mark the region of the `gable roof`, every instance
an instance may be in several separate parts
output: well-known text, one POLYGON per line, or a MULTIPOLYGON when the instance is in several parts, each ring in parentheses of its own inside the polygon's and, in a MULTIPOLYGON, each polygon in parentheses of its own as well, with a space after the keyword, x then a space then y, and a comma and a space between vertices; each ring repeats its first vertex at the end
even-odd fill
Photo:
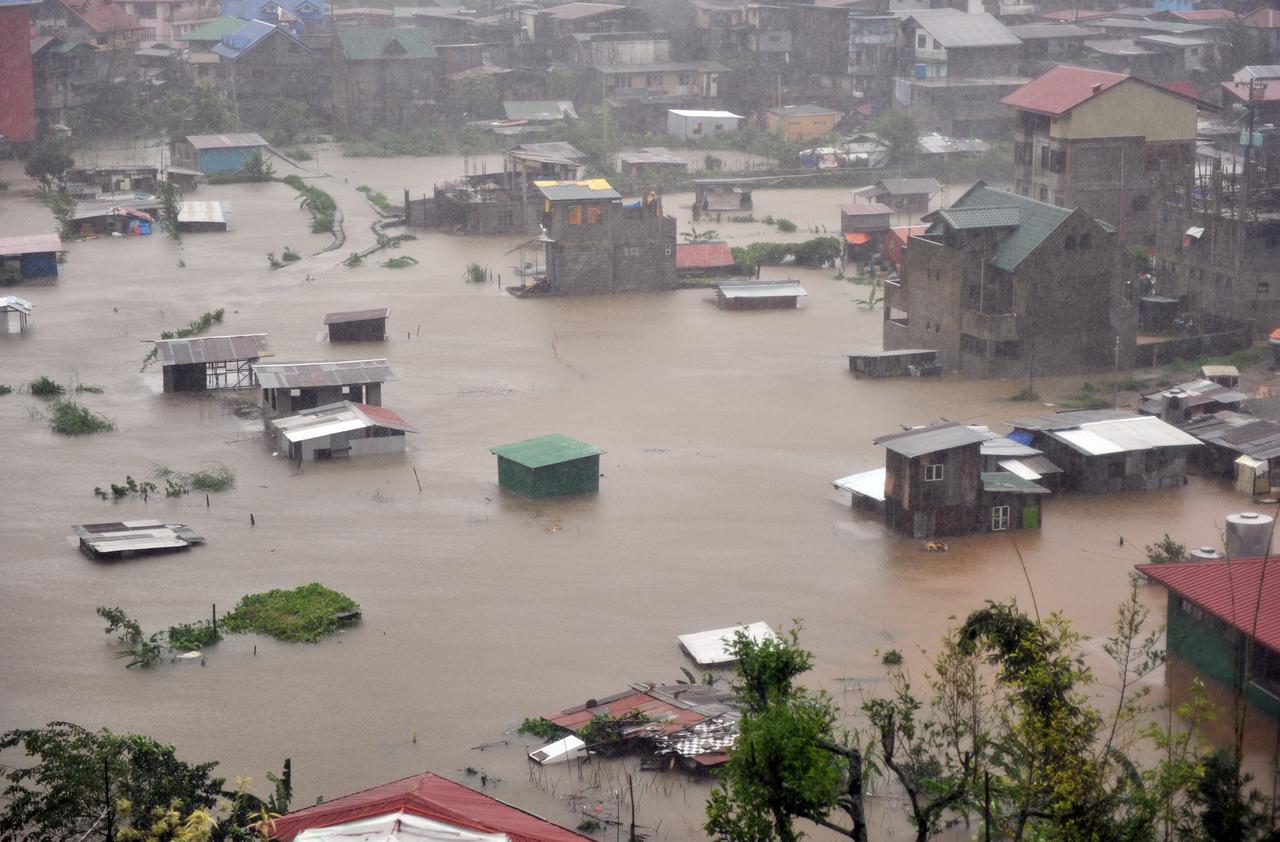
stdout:
POLYGON ((1024 110, 1055 116, 1067 113, 1097 95, 1131 78, 1126 74, 1065 65, 1058 65, 1000 100, 1001 104, 1024 110))
POLYGON ((910 458, 963 446, 979 444, 990 437, 990 433, 980 431, 958 422, 947 423, 909 430, 879 437, 873 440, 875 444, 882 444, 889 450, 905 457, 910 458))
POLYGON ((1242 18, 1242 22, 1247 26, 1262 28, 1280 28, 1280 10, 1263 7, 1242 18))
POLYGON ((537 13, 554 18, 566 20, 571 20, 626 10, 627 6, 590 2, 571 2, 543 9, 537 13))
POLYGON ((1008 27, 1009 31, 1023 41, 1043 39, 1066 38, 1089 38, 1095 35, 1093 31, 1081 26, 1064 22, 1042 22, 1016 25, 1008 27))
POLYGON ((1226 9, 1217 8, 1213 9, 1199 9, 1175 11, 1168 12, 1169 15, 1183 21, 1192 22, 1200 22, 1235 19, 1239 16, 1233 11, 1226 9))
POLYGON ((467 830, 504 833, 514 842, 580 842, 588 838, 549 822, 542 818, 431 772, 424 772, 289 813, 271 822, 271 838, 280 842, 290 842, 306 828, 334 826, 361 819, 403 811, 454 825, 467 830))
POLYGON ((764 112, 780 116, 798 116, 841 115, 836 110, 814 104, 797 104, 766 108, 764 112))
POLYGON ((233 33, 244 25, 245 21, 231 16, 223 16, 181 35, 176 36, 175 40, 186 41, 220 41, 225 37, 233 33))
MULTIPOLYGON (((1015 271, 1019 264, 1051 235, 1074 211, 1013 193, 988 187, 984 182, 979 181, 944 211, 953 219, 963 217, 969 228, 982 227, 1005 227, 1011 219, 1011 212, 1016 210, 1017 222, 1010 232, 997 242, 991 264, 1010 272, 1015 271), (985 209, 988 213, 978 214, 972 209, 985 209)), ((931 224, 929 233, 940 233, 940 226, 949 225, 941 210, 925 217, 931 224)))
POLYGON ((914 178, 882 179, 870 188, 862 188, 866 195, 871 197, 926 194, 933 195, 941 191, 941 185, 936 179, 929 177, 914 178))
POLYGON ((146 28, 139 20, 125 11, 123 6, 104 0, 59 0, 60 4, 81 20, 95 33, 104 33, 141 30, 146 28))
POLYGON ((223 37, 221 41, 213 47, 211 51, 223 58, 234 61, 269 37, 279 34, 292 40, 304 49, 307 49, 291 30, 260 20, 251 20, 244 23, 241 27, 230 34, 223 37))
POLYGON ((593 445, 558 434, 552 434, 505 445, 490 448, 491 453, 529 468, 535 469, 603 454, 605 451, 593 445))
POLYGON ((1136 570, 1248 636, 1255 636, 1258 641, 1274 651, 1280 652, 1280 568, 1280 557, 1220 561, 1137 565, 1136 570))
POLYGON ((185 141, 197 150, 217 148, 243 148, 264 147, 269 144, 259 135, 253 132, 195 135, 186 136, 185 141))
POLYGON ((502 106, 507 120, 529 120, 552 121, 561 120, 567 118, 577 119, 578 116, 572 102, 567 100, 557 101, 503 101, 502 106))
POLYGON ((940 9, 916 11, 907 16, 907 20, 913 20, 945 48, 971 48, 1001 46, 1018 46, 1022 41, 993 16, 987 13, 970 14, 949 8, 940 9))
POLYGON ((413 27, 392 28, 388 27, 337 26, 337 34, 345 57, 350 60, 414 60, 435 58, 437 54, 429 30, 413 27))

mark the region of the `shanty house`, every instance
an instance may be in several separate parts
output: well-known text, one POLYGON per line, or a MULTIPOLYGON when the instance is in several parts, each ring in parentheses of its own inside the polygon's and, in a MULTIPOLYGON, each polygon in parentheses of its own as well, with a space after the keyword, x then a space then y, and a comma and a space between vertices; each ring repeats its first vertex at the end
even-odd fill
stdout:
POLYGON ((592 445, 557 434, 553 434, 489 449, 498 459, 498 479, 500 487, 533 498, 543 498, 597 492, 599 485, 599 458, 605 451, 592 445))
POLYGON ((716 301, 718 308, 731 310, 786 309, 797 309, 799 297, 808 295, 798 281, 792 280, 783 281, 746 281, 719 284, 716 289, 717 294, 716 301))
POLYGON ((175 164, 197 169, 206 174, 237 172, 243 170, 255 154, 266 155, 267 142, 256 133, 243 133, 212 135, 192 135, 173 142, 171 151, 175 164))
POLYGON ((895 212, 917 215, 927 213, 933 196, 937 195, 941 190, 941 186, 937 180, 932 178, 899 178, 897 179, 883 179, 868 187, 855 191, 857 195, 861 196, 872 202, 888 206, 895 212))
POLYGON ((685 243, 676 245, 677 273, 679 277, 709 277, 734 274, 736 264, 728 244, 723 242, 713 243, 685 243))
POLYGON ((348 401, 376 406, 381 406, 381 387, 384 382, 397 379, 385 358, 363 360, 257 364, 252 367, 262 388, 262 406, 264 421, 337 402, 348 401))
POLYGON ((1199 379, 1173 386, 1161 391, 1145 395, 1138 409, 1143 414, 1156 416, 1175 426, 1181 426, 1199 416, 1224 410, 1239 410, 1248 396, 1241 392, 1203 379, 1199 379))
POLYGON ((891 218, 895 210, 888 205, 875 202, 869 203, 845 204, 839 205, 846 260, 868 257, 881 246, 883 234, 892 228, 891 218))
POLYGON ((990 432, 953 422, 894 433, 874 440, 886 448, 884 517, 888 527, 916 538, 1039 527, 1041 519, 1039 496, 1050 493, 1046 488, 1009 472, 982 472, 981 444, 991 438, 990 432))
POLYGON ((1245 696, 1268 715, 1280 718, 1280 579, 1273 571, 1267 576, 1267 567, 1280 563, 1276 558, 1251 558, 1178 564, 1145 564, 1135 567, 1140 573, 1166 588, 1168 596, 1166 625, 1167 651, 1187 661, 1201 673, 1218 682, 1235 695, 1245 696))
POLYGON ((261 358, 272 355, 265 334, 196 337, 158 340, 155 344, 156 354, 163 372, 163 389, 164 393, 199 391, 218 389, 252 388, 258 385, 253 368, 261 358))
POLYGON ((65 176, 68 192, 80 192, 75 188, 82 185, 90 194, 121 192, 155 192, 159 181, 159 169, 156 165, 138 164, 123 164, 88 167, 75 167, 67 170, 65 176))
POLYGON ((519 122, 537 126, 545 126, 562 123, 566 120, 575 120, 579 117, 571 100, 555 100, 551 101, 505 101, 501 103, 507 121, 519 122))
POLYGON ((1091 494, 1146 490, 1184 485, 1189 455, 1202 444, 1196 438, 1155 417, 1114 410, 1081 410, 1024 417, 1010 422, 1014 429, 1008 438, 1035 447, 1063 470, 1062 490, 1091 494))
POLYGON ((875 378, 902 376, 919 376, 926 373, 941 374, 941 366, 937 364, 937 351, 925 349, 899 349, 901 350, 867 352, 848 355, 849 369, 856 377, 867 376, 875 378))
POLYGON ((1206 475, 1232 479, 1237 491, 1248 495, 1267 494, 1280 487, 1280 423, 1229 410, 1222 410, 1197 417, 1183 425, 1183 431, 1195 437, 1206 446, 1195 451, 1195 466, 1206 475))
POLYGON ((382 341, 386 339, 386 321, 389 316, 389 308, 375 308, 366 310, 335 312, 326 314, 324 321, 328 331, 328 337, 331 342, 348 341, 382 341))
POLYGON ((646 198, 626 201, 603 178, 584 181, 534 181, 544 200, 542 219, 546 282, 551 292, 569 294, 614 292, 633 289, 656 290, 674 287, 676 279, 676 220, 663 212, 661 198, 651 192, 646 198))
POLYGON ((56 277, 58 273, 57 253, 63 248, 60 238, 54 234, 0 237, 0 281, 11 279, 17 280, 46 277, 56 277))
POLYGON ((797 104, 764 109, 765 126, 767 130, 781 134, 787 141, 800 141, 818 138, 833 133, 842 115, 833 109, 811 104, 797 104))
POLYGON ((404 816, 399 827, 404 839, 440 840, 449 839, 459 842, 581 842, 590 838, 553 824, 532 814, 431 772, 425 772, 289 812, 268 822, 265 831, 272 842, 303 842, 318 840, 392 839, 387 830, 359 824, 368 821, 404 816))
POLYGON ((0 296, 0 335, 7 334, 19 334, 24 332, 30 327, 33 306, 30 302, 15 296, 0 296))
POLYGON ((735 213, 753 211, 752 189, 757 179, 707 178, 693 180, 695 195, 693 206, 693 217, 696 222, 701 214, 716 212, 728 212, 735 213))
POLYGON ((347 401, 304 410, 295 414, 273 419, 268 427, 275 435, 275 448, 292 461, 403 452, 405 448, 405 434, 419 431, 390 409, 347 401))
POLYGON ((184 524, 168 524, 155 520, 146 519, 129 521, 86 524, 71 527, 77 537, 80 550, 90 558, 112 560, 148 554, 186 549, 195 544, 204 543, 204 538, 184 524))
POLYGON ((618 170, 621 175, 634 181, 640 180, 661 181, 675 178, 688 172, 689 162, 664 147, 647 147, 636 150, 625 151, 618 154, 618 170))
POLYGON ((702 110, 668 109, 667 133, 680 138, 694 138, 713 137, 737 131, 744 117, 731 112, 719 110, 702 110))
POLYGON ((230 207, 228 203, 217 201, 184 201, 180 203, 177 221, 179 232, 224 232, 228 230, 230 215, 230 207))

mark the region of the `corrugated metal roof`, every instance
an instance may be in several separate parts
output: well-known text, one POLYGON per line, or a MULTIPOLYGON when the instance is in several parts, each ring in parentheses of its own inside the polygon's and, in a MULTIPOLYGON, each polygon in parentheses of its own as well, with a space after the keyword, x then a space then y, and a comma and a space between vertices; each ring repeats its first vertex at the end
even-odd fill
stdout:
POLYGON ((540 14, 559 19, 572 20, 625 10, 627 6, 598 3, 584 2, 572 2, 541 10, 540 14))
POLYGON ((264 147, 269 144, 259 135, 253 132, 210 135, 191 135, 184 139, 196 149, 264 147))
POLYGON ((705 268, 721 268, 734 266, 735 262, 728 243, 691 243, 677 244, 676 251, 676 263, 677 269, 705 268))
POLYGON ((1050 431, 1049 435, 1067 444, 1078 451, 1087 455, 1100 455, 1147 450, 1166 447, 1199 446, 1201 441, 1154 416, 1139 416, 1135 417, 1092 422, 1079 425, 1078 429, 1050 431))
POLYGON ((999 101, 1003 104, 1016 108, 1051 115, 1060 115, 1068 112, 1094 97, 1130 78, 1128 74, 1064 65, 1058 65, 999 101))
POLYGON ((466 829, 506 834, 514 842, 581 842, 590 838, 553 824, 533 814, 449 780, 432 772, 425 772, 288 813, 272 821, 269 828, 270 838, 279 842, 291 842, 302 831, 311 827, 325 827, 365 818, 403 811, 449 823, 466 829))
POLYGON ((182 223, 200 222, 226 223, 226 209, 221 201, 182 201, 179 208, 178 221, 182 223))
POLYGON ((734 709, 730 703, 731 691, 700 684, 652 685, 635 685, 627 691, 605 698, 588 700, 587 704, 579 705, 546 717, 555 724, 576 732, 598 715, 618 717, 634 712, 642 714, 649 720, 623 732, 651 736, 678 731, 709 718, 727 713, 734 709))
POLYGON ((603 454, 605 451, 592 445, 558 434, 552 434, 509 444, 490 448, 490 453, 533 469, 603 454))
POLYGON ((980 474, 984 492, 998 493, 1049 494, 1049 490, 1029 479, 1023 477, 1013 472, 985 472, 980 474))
POLYGON ((222 16, 211 22, 202 25, 184 34, 176 36, 175 40, 186 41, 219 41, 226 36, 232 34, 244 24, 243 20, 230 16, 222 16))
POLYGON ((907 15, 907 19, 913 19, 946 49, 991 47, 1020 45, 1021 41, 993 16, 987 13, 970 14, 947 8, 932 10, 927 13, 913 12, 907 15))
POLYGON ((437 56, 430 30, 414 27, 387 27, 337 26, 337 35, 345 58, 353 61, 394 60, 412 60, 431 59, 437 56))
POLYGON ((704 110, 669 109, 669 113, 673 113, 680 116, 696 118, 717 119, 745 119, 740 115, 726 111, 704 110))
POLYGON ((502 105, 507 120, 554 121, 568 118, 577 120, 578 116, 572 101, 567 100, 558 101, 504 101, 502 105))
MULTIPOLYGON (((949 207, 948 212, 969 208, 1003 208, 1016 207, 1018 211, 1018 223, 1009 234, 1001 238, 997 244, 992 264, 1011 273, 1071 215, 1073 211, 1017 194, 988 187, 984 182, 979 181, 949 207)), ((940 233, 939 222, 935 219, 929 233, 940 233)))
POLYGON ((842 214, 853 216, 894 214, 894 208, 878 202, 870 202, 868 203, 846 204, 839 204, 838 206, 842 214))
POLYGON ((30 316, 33 310, 34 305, 30 302, 16 296, 0 296, 0 309, 14 310, 30 316))
POLYGON ((731 663, 737 660, 732 653, 731 648, 739 632, 745 633, 750 639, 758 643, 767 640, 775 640, 779 637, 766 622, 758 621, 749 624, 739 625, 702 632, 679 635, 678 640, 683 650, 700 666, 717 665, 731 663))
POLYGON ((1098 410, 1074 410, 1055 413, 1047 413, 1022 417, 1009 422, 1013 427, 1031 431, 1070 429, 1084 423, 1096 421, 1138 417, 1135 413, 1125 410, 1102 409, 1098 410))
POLYGON ((343 401, 301 411, 292 415, 271 420, 271 424, 291 442, 308 441, 342 432, 379 427, 414 433, 419 431, 390 409, 347 401, 343 401))
POLYGON ((980 431, 966 425, 954 422, 950 422, 887 435, 874 439, 874 443, 883 445, 888 449, 907 458, 914 458, 922 455, 973 444, 977 444, 990 438, 990 433, 980 431))
POLYGON ((331 826, 305 830, 295 838, 299 842, 509 842, 508 837, 501 833, 486 833, 463 829, 452 824, 422 817, 402 810, 392 813, 331 826))
POLYGON ((840 112, 830 108, 813 104, 795 104, 766 108, 764 112, 783 117, 792 116, 812 116, 831 115, 840 116, 840 112))
POLYGON ((1179 397, 1184 407, 1198 406, 1209 403, 1239 404, 1248 399, 1246 394, 1205 379, 1199 379, 1180 384, 1161 391, 1145 395, 1144 400, 1156 404, 1156 413, 1163 397, 1179 397))
POLYGON ((770 281, 764 282, 723 283, 717 286, 718 293, 726 299, 790 297, 807 296, 807 293, 798 281, 770 281))
POLYGON ((252 368, 263 388, 310 388, 375 383, 397 380, 386 359, 256 364, 252 368))
POLYGON ((1016 227, 1020 220, 1020 208, 1008 206, 1007 207, 993 206, 989 207, 956 207, 939 210, 936 215, 955 230, 964 230, 1003 227, 1016 227))
POLYGON ((1061 38, 1086 38, 1095 35, 1092 31, 1084 27, 1069 23, 1031 23, 1027 24, 1008 26, 1009 31, 1023 41, 1031 40, 1061 38))
POLYGON ((159 520, 141 520, 74 525, 71 530, 78 536, 81 548, 97 556, 109 556, 141 551, 169 549, 182 549, 190 545, 204 542, 203 537, 184 524, 165 524, 159 520))
POLYGON ((196 337, 156 341, 156 351, 161 366, 253 360, 272 355, 266 334, 196 337))
POLYGON ((324 324, 328 325, 332 324, 374 320, 385 319, 389 317, 389 308, 374 308, 365 310, 332 312, 327 314, 324 319, 324 324))
POLYGON ((61 250, 63 244, 56 234, 38 234, 30 235, 0 238, 0 256, 14 256, 23 254, 57 252, 61 250))
POLYGON ((885 195, 897 196, 904 195, 917 195, 922 194, 933 195, 941 191, 941 185, 935 178, 902 178, 900 179, 882 179, 874 185, 857 191, 873 197, 885 195))
POLYGON ((1040 451, 1022 442, 1018 442, 1004 436, 998 436, 994 434, 981 444, 980 454, 984 456, 995 456, 1011 457, 1034 456, 1039 455, 1040 451))
POLYGON ((1136 565, 1138 571, 1248 636, 1253 637, 1275 652, 1280 652, 1280 558, 1136 565))
POLYGON ((883 467, 833 480, 833 486, 879 502, 885 502, 885 487, 887 475, 887 469, 883 467))
POLYGON ((619 153, 620 162, 632 164, 663 164, 688 168, 689 162, 663 147, 648 147, 619 153))
POLYGON ((554 201, 569 200, 605 200, 620 199, 621 195, 609 185, 606 179, 590 179, 579 181, 535 181, 534 184, 548 200, 554 201))

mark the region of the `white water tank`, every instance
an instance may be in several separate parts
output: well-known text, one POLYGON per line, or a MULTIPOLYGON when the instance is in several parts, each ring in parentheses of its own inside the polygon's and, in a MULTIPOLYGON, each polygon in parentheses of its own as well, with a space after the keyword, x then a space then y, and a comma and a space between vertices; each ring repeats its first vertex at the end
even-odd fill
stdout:
POLYGON ((1204 561, 1221 560, 1225 557, 1221 551, 1214 547, 1206 546, 1190 551, 1190 557, 1192 561, 1204 561))
POLYGON ((1266 556, 1270 542, 1274 518, 1268 515, 1252 512, 1245 512, 1228 515, 1225 532, 1227 556, 1232 559, 1266 556))

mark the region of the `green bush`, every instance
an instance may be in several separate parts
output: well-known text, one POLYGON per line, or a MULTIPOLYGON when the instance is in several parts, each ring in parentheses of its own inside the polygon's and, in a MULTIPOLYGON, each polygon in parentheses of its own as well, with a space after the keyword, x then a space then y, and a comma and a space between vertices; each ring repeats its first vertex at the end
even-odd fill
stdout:
POLYGON ((296 262, 301 260, 301 255, 297 252, 293 250, 290 246, 286 246, 281 255, 281 260, 286 263, 296 262))
POLYGON ((42 375, 34 379, 28 384, 28 391, 33 395, 43 397, 55 397, 65 394, 66 388, 49 377, 42 375))
POLYGON ((332 233, 334 229, 337 207, 331 195, 317 187, 305 183, 299 175, 292 174, 281 180, 298 191, 300 207, 309 211, 312 217, 311 233, 332 233))
POLYGON ((567 733, 566 729, 555 724, 543 717, 524 719, 518 729, 518 733, 525 733, 546 740, 552 740, 560 737, 567 733))
POLYGON ((0 396, 8 395, 13 391, 13 387, 5 384, 0 384, 0 396))
POLYGON ((224 616, 223 625, 228 632, 254 632, 269 635, 285 641, 312 642, 358 620, 359 605, 345 595, 327 588, 317 582, 290 590, 279 589, 243 597, 232 612, 224 616))
POLYGON ((73 401, 59 399, 54 403, 49 421, 52 430, 63 435, 83 435, 113 430, 114 424, 106 418, 73 401))
POLYGON ((398 269, 406 268, 418 264, 417 260, 411 256, 404 255, 389 259, 379 264, 385 268, 398 269))
POLYGON ((839 259, 843 249, 840 240, 834 237, 819 237, 800 243, 755 243, 745 247, 732 247, 731 252, 736 264, 736 271, 746 274, 754 274, 758 266, 779 265, 789 257, 794 257, 797 265, 812 268, 820 268, 839 259))
POLYGON ((797 229, 797 224, 786 218, 777 219, 776 225, 779 231, 787 233, 795 232, 797 229))
POLYGON ((198 650, 217 643, 222 639, 222 634, 207 621, 199 621, 195 623, 186 623, 170 626, 167 632, 168 642, 170 648, 177 651, 191 651, 198 650))

